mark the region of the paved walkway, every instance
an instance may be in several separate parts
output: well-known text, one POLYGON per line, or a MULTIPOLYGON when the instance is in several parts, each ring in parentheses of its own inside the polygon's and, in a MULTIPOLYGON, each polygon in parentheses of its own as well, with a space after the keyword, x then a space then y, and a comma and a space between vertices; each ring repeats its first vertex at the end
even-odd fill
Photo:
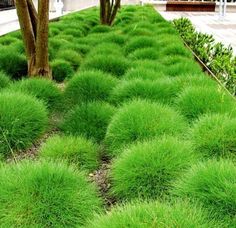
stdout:
POLYGON ((198 31, 205 33, 212 34, 216 40, 216 41, 224 43, 226 46, 231 45, 234 50, 235 55, 236 53, 236 13, 227 13, 226 17, 224 19, 220 19, 218 13, 213 13, 193 12, 158 12, 167 20, 172 20, 177 18, 184 17, 189 18, 198 31))

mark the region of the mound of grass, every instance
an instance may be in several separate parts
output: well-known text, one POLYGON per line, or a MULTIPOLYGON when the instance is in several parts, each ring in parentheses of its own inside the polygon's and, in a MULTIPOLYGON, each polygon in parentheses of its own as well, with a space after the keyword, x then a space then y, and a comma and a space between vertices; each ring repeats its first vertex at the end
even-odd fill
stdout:
POLYGON ((187 49, 186 48, 182 43, 181 45, 178 43, 173 43, 169 45, 161 50, 161 55, 164 56, 176 56, 180 55, 179 56, 188 58, 193 59, 192 53, 187 49))
POLYGON ((108 33, 103 36, 102 41, 102 42, 107 43, 114 43, 120 45, 124 45, 126 41, 127 37, 125 35, 116 33, 114 32, 115 33, 111 32, 113 33, 108 33))
POLYGON ((5 46, 9 46, 9 45, 13 44, 13 43, 18 41, 18 39, 14 37, 8 36, 2 36, 4 37, 0 37, 0 44, 5 46))
POLYGON ((98 71, 84 71, 73 77, 68 83, 66 87, 64 95, 67 103, 70 106, 74 106, 74 105, 88 102, 93 101, 107 101, 111 93, 112 89, 116 86, 118 82, 117 79, 108 74, 98 71))
POLYGON ((160 54, 159 50, 158 50, 154 48, 140 48, 142 49, 138 49, 132 52, 128 57, 133 60, 146 60, 144 59, 151 60, 156 60, 160 58, 160 54))
POLYGON ((189 87, 183 90, 182 92, 176 100, 176 104, 181 113, 191 121, 194 119, 198 118, 200 115, 208 113, 224 113, 229 112, 229 113, 233 112, 233 109, 235 109, 235 104, 233 99, 227 94, 223 91, 210 87, 206 88, 207 87, 199 87, 195 86, 197 87, 189 87))
POLYGON ((111 101, 117 104, 122 103, 122 102, 136 98, 141 98, 154 101, 158 101, 164 103, 172 103, 174 99, 179 91, 179 87, 175 81, 168 78, 161 78, 161 79, 153 81, 147 80, 138 80, 140 79, 125 81, 117 86, 112 92, 111 97, 111 101))
POLYGON ((165 73, 166 69, 166 66, 162 64, 157 61, 153 60, 137 60, 132 62, 132 68, 136 69, 142 67, 140 68, 145 68, 146 70, 150 70, 155 71, 157 75, 164 75, 162 74, 169 75, 165 73))
POLYGON ((137 37, 134 37, 129 41, 125 47, 125 53, 128 54, 129 54, 133 52, 138 49, 147 48, 154 48, 158 45, 156 45, 156 40, 153 38, 145 36, 141 36, 137 37))
POLYGON ((122 55, 122 50, 118 44, 105 42, 106 43, 102 43, 97 45, 93 48, 92 49, 89 54, 89 56, 100 55, 112 55, 110 54, 118 55, 118 56, 122 55))
POLYGON ((178 196, 184 198, 188 198, 199 201, 201 204, 211 212, 211 215, 217 219, 222 219, 231 223, 231 226, 227 226, 225 222, 226 227, 234 227, 236 220, 235 216, 236 206, 236 196, 235 198, 236 190, 235 186, 236 180, 236 168, 235 164, 231 161, 227 160, 221 160, 219 161, 211 160, 206 162, 198 164, 194 166, 179 179, 176 183, 173 193, 178 196))
POLYGON ((18 79, 22 77, 23 76, 27 75, 27 71, 28 67, 27 66, 27 62, 26 57, 20 54, 16 53, 14 49, 9 47, 3 47, 5 48, 1 48, 0 59, 0 71, 4 71, 7 74, 12 78, 14 79, 18 79))
POLYGON ((105 142, 109 150, 109 154, 114 156, 118 154, 120 149, 128 144, 136 142, 145 140, 159 136, 166 135, 177 135, 182 133, 186 129, 186 124, 182 116, 177 112, 171 108, 157 103, 153 103, 149 101, 141 100, 136 100, 126 104, 118 110, 112 119, 108 127, 105 142))
POLYGON ((21 81, 15 82, 15 83, 11 85, 9 89, 12 91, 17 91, 28 94, 32 95, 43 101, 50 110, 55 110, 59 109, 60 106, 62 101, 62 95, 59 89, 55 83, 49 80, 41 78, 31 78, 29 79, 25 79, 21 81))
POLYGON ((7 76, 4 72, 0 71, 0 89, 4 88, 10 85, 10 81, 11 83, 9 76, 7 76))
POLYGON ((55 59, 51 64, 52 72, 53 79, 58 82, 63 82, 66 78, 70 78, 73 74, 74 72, 72 67, 70 63, 67 61, 59 59, 55 59))
POLYGON ((130 201, 136 198, 149 199, 154 199, 163 197, 170 191, 173 181, 181 175, 185 169, 189 167, 196 159, 190 144, 184 141, 179 141, 178 139, 171 137, 165 137, 161 139, 149 141, 133 145, 127 149, 115 160, 111 171, 112 187, 112 191, 116 198, 126 201, 126 200, 130 201))
POLYGON ((192 60, 191 60, 188 59, 183 62, 176 63, 165 68, 165 71, 166 75, 173 76, 173 77, 177 76, 193 74, 197 75, 202 73, 202 71, 200 67, 197 63, 192 60))
POLYGON ((1 212, 0 222, 3 227, 74 227, 85 224, 85 222, 93 216, 94 212, 98 212, 101 211, 101 201, 94 186, 87 181, 83 174, 78 172, 71 168, 61 163, 55 164, 51 162, 28 162, 30 161, 9 165, 5 165, 0 168, 0 178, 1 182, 0 197, 1 202, 0 207, 0 214, 1 212))
POLYGON ((138 228, 163 227, 170 228, 179 227, 183 228, 196 227, 217 227, 216 222, 208 218, 204 211, 201 207, 194 204, 190 204, 186 202, 177 202, 173 205, 156 202, 145 203, 141 202, 135 202, 137 203, 128 204, 121 206, 115 208, 106 214, 104 215, 97 216, 97 218, 90 222, 90 224, 85 227, 92 228, 110 228, 133 227, 138 228))
POLYGON ((203 116, 194 124, 191 132, 190 137, 197 151, 201 153, 207 157, 226 157, 235 156, 236 140, 236 119, 231 118, 226 115, 212 114, 214 115, 209 115, 203 116))
POLYGON ((49 138, 42 146, 39 153, 41 158, 45 159, 60 160, 68 162, 70 164, 75 164, 77 168, 90 171, 94 171, 98 167, 99 163, 99 150, 98 145, 82 137, 66 136, 62 136, 56 135, 49 138))
POLYGON ((82 61, 82 56, 77 52, 73 50, 67 49, 63 49, 65 50, 60 50, 57 55, 57 58, 60 59, 64 60, 70 63, 74 70, 76 70, 80 65, 82 61))
POLYGON ((23 94, 19 93, 7 92, 2 92, 0 95, 0 111, 1 115, 0 122, 0 154, 9 155, 13 150, 24 149, 28 147, 37 139, 43 134, 47 126, 47 115, 46 108, 43 103, 36 99, 28 95, 23 94))
POLYGON ((111 31, 111 27, 110 26, 102 25, 98 25, 94 26, 91 30, 90 33, 106 33, 111 31))
POLYGON ((108 55, 110 56, 103 54, 104 55, 99 54, 97 55, 95 55, 87 57, 83 64, 81 66, 81 70, 100 70, 104 72, 109 73, 117 77, 120 77, 125 74, 125 73, 129 67, 129 63, 126 58, 125 58, 121 55, 108 55))
POLYGON ((165 77, 164 73, 156 71, 152 69, 151 69, 141 66, 142 67, 132 68, 126 72, 126 73, 123 77, 123 79, 128 80, 138 79, 145 80, 156 80, 160 78, 163 78, 164 75, 165 77))
POLYGON ((62 129, 65 133, 74 135, 78 135, 83 136, 89 139, 92 139, 97 142, 101 142, 104 138, 106 131, 108 125, 114 113, 115 110, 116 109, 107 103, 99 102, 93 102, 91 103, 84 103, 75 107, 71 112, 69 112, 65 118, 64 122, 62 125, 62 129))

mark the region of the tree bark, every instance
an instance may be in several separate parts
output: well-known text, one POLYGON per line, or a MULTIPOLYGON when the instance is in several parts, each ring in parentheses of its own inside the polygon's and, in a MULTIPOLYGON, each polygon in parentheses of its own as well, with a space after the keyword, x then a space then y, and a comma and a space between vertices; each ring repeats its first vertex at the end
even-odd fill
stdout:
POLYGON ((121 0, 100 0, 100 20, 101 24, 107 25, 111 26, 113 23, 119 8, 120 8, 120 6, 121 0))
POLYGON ((20 25, 24 43, 25 47, 26 54, 28 62, 28 76, 39 76, 51 78, 51 73, 49 68, 48 49, 48 32, 49 10, 49 0, 43 0, 39 1, 38 15, 32 1, 33 0, 15 0, 15 3, 19 20, 20 25))

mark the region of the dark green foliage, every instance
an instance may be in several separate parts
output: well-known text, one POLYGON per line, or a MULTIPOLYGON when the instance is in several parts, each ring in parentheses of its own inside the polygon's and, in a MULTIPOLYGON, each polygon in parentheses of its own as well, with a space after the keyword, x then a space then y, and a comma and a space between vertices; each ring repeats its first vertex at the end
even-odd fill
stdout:
POLYGON ((203 116, 194 124, 191 132, 190 137, 195 147, 197 152, 202 153, 206 157, 226 157, 235 156, 236 140, 236 118, 232 119, 226 115, 213 114, 215 115, 209 115, 203 116))
POLYGON ((62 49, 64 50, 60 50, 57 55, 57 58, 60 59, 64 60, 70 63, 74 70, 76 70, 80 65, 82 61, 82 56, 76 52, 77 51, 66 49, 62 49))
POLYGON ((126 58, 125 58, 121 55, 108 55, 110 56, 103 54, 104 55, 99 54, 101 55, 97 55, 89 56, 84 62, 81 66, 81 70, 100 70, 104 72, 109 73, 115 76, 119 77, 125 74, 129 66, 129 63, 126 58))
POLYGON ((185 202, 177 202, 172 205, 168 203, 167 204, 156 202, 145 203, 143 202, 135 202, 137 203, 128 204, 115 208, 104 215, 97 216, 95 220, 91 221, 87 228, 122 228, 126 227, 139 228, 151 228, 157 227, 174 228, 178 227, 185 228, 193 228, 208 227, 215 228, 220 227, 216 223, 208 218, 204 210, 200 207, 196 205, 185 202))
POLYGON ((90 141, 82 137, 67 136, 63 136, 55 135, 47 140, 42 146, 40 150, 40 158, 47 159, 55 160, 56 161, 60 160, 68 162, 68 164, 74 164, 80 169, 90 171, 94 171, 98 167, 99 161, 99 149, 97 145, 90 141))
POLYGON ((108 74, 98 71, 84 71, 74 76, 68 83, 66 87, 64 96, 65 96, 66 101, 69 106, 73 106, 77 104, 80 104, 84 102, 96 101, 100 100, 103 101, 107 101, 111 93, 112 89, 116 86, 118 82, 116 78, 113 77, 108 74))
POLYGON ((111 31, 111 27, 110 26, 102 25, 96 25, 98 26, 94 26, 91 30, 90 33, 106 33, 111 31))
POLYGON ((8 46, 18 41, 18 39, 13 37, 7 36, 2 36, 4 37, 0 37, 0 44, 6 46, 8 46))
POLYGON ((0 70, 5 72, 7 74, 14 79, 18 79, 22 77, 27 75, 27 64, 26 57, 15 52, 14 49, 13 49, 9 47, 3 47, 5 48, 1 48, 0 59, 0 70))
POLYGON ((52 72, 53 79, 58 82, 63 82, 66 78, 70 78, 73 74, 73 69, 70 63, 67 61, 59 59, 55 59, 51 64, 52 72))
POLYGON ((169 45, 161 50, 161 55, 164 56, 176 56, 180 55, 179 56, 188 58, 193 59, 192 53, 182 44, 181 45, 177 43, 173 43, 169 45))
POLYGON ((77 106, 71 111, 69 112, 65 118, 64 122, 62 126, 62 129, 65 133, 75 135, 80 135, 98 142, 101 142, 104 138, 106 131, 108 125, 115 111, 115 108, 110 105, 106 103, 98 102, 93 102, 91 103, 85 103, 81 105, 77 106))
POLYGON ((179 92, 179 87, 176 81, 172 80, 168 78, 161 78, 159 79, 154 81, 148 80, 140 80, 140 79, 125 81, 119 84, 112 92, 111 96, 111 100, 117 104, 124 102, 124 101, 136 98, 141 98, 150 100, 155 101, 159 101, 165 103, 172 103, 174 98, 176 97, 178 92, 179 92))
POLYGON ((0 71, 0 89, 4 88, 10 85, 10 80, 9 76, 7 76, 4 72, 0 71))
POLYGON ((234 112, 236 106, 235 105, 233 98, 232 98, 221 89, 222 90, 218 90, 215 88, 211 87, 205 88, 207 87, 188 87, 180 94, 176 101, 176 105, 183 115, 187 117, 190 121, 197 118, 201 115, 207 113, 225 113, 229 112, 230 113, 234 112))
POLYGON ((17 164, 3 165, 0 169, 0 179, 1 183, 0 196, 0 211, 1 215, 0 220, 1 226, 6 227, 77 227, 82 225, 93 216, 94 212, 98 212, 101 211, 101 201, 98 197, 95 187, 88 182, 83 174, 76 171, 72 168, 61 163, 55 164, 51 162, 30 162, 25 161, 17 164))
POLYGON ((198 164, 194 166, 187 172, 176 182, 176 186, 173 192, 176 195, 183 198, 187 198, 199 201, 204 207, 208 209, 212 216, 219 220, 222 219, 227 227, 234 227, 236 223, 235 213, 236 211, 236 190, 235 186, 236 180, 236 168, 235 164, 231 161, 227 160, 219 160, 221 161, 210 160, 210 161, 198 164), (228 221, 230 225, 227 226, 228 221))
POLYGON ((15 83, 11 85, 9 89, 12 91, 17 91, 28 94, 32 95, 43 101, 50 110, 54 110, 59 109, 60 106, 62 101, 62 95, 59 89, 55 83, 49 80, 41 78, 31 78, 29 79, 25 79, 21 81, 15 82, 15 83))
POLYGON ((116 155, 121 152, 117 151, 128 144, 164 135, 177 135, 183 133, 186 127, 186 124, 182 116, 170 107, 148 101, 142 100, 136 100, 126 104, 118 110, 112 119, 107 131, 105 142, 108 148, 110 155, 116 155))
POLYGON ((173 181, 181 175, 196 159, 190 144, 184 141, 180 141, 176 138, 168 137, 161 138, 163 139, 149 141, 132 146, 122 152, 122 154, 115 160, 111 170, 112 188, 112 192, 117 198, 125 201, 129 201, 136 198, 149 199, 156 199, 164 196, 168 193, 172 186, 173 181))
POLYGON ((37 139, 43 134, 47 126, 47 114, 46 109, 42 102, 28 95, 23 94, 19 93, 7 92, 2 92, 0 95, 0 153, 5 155, 9 155, 12 151, 20 149, 24 149, 30 146, 37 139))

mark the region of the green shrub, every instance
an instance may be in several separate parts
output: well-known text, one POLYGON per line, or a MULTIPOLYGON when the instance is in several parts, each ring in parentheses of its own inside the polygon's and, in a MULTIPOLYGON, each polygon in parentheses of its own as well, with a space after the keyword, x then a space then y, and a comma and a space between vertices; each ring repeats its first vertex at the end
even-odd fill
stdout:
POLYGON ((19 40, 17 41, 12 44, 11 44, 10 48, 15 49, 13 50, 19 54, 23 54, 24 56, 25 52, 25 49, 24 44, 22 40, 19 40))
POLYGON ((27 71, 28 67, 27 66, 27 62, 26 57, 15 52, 13 48, 7 47, 3 47, 5 48, 1 48, 0 59, 0 71, 3 71, 11 77, 15 79, 18 79, 22 77, 23 76, 27 75, 27 71))
POLYGON ((152 69, 147 68, 142 66, 136 68, 132 68, 126 72, 126 73, 123 77, 123 79, 128 80, 138 79, 147 80, 156 80, 160 78, 163 78, 164 74, 160 71, 159 72, 152 69))
POLYGON ((132 68, 134 68, 134 69, 142 67, 142 68, 146 68, 146 70, 150 70, 155 71, 157 75, 164 75, 162 74, 169 75, 165 73, 166 69, 166 66, 162 64, 157 61, 151 60, 137 60, 132 62, 132 68))
POLYGON ((77 104, 80 104, 84 102, 97 101, 101 100, 102 101, 107 101, 111 93, 112 89, 116 86, 118 82, 116 78, 113 77, 108 74, 98 71, 84 71, 74 76, 68 83, 65 90, 65 97, 66 101, 69 106, 73 106, 77 104))
POLYGON ((76 38, 83 37, 84 35, 83 31, 79 30, 81 29, 68 28, 64 30, 62 30, 64 31, 60 34, 71 35, 76 38))
POLYGON ((98 142, 102 141, 104 138, 106 131, 108 125, 114 113, 115 109, 110 105, 106 103, 98 102, 93 102, 91 103, 85 103, 81 105, 76 106, 71 112, 69 112, 65 118, 64 122, 62 125, 62 129, 65 133, 75 135, 80 135, 90 139, 90 138, 98 142))
POLYGON ((122 55, 122 50, 119 45, 114 43, 110 43, 106 42, 107 43, 102 43, 97 45, 93 48, 92 49, 89 54, 89 56, 100 55, 112 55, 112 54, 117 55, 119 55, 117 56, 122 55))
POLYGON ((133 52, 138 49, 147 48, 155 48, 156 46, 156 42, 154 38, 143 36, 138 36, 140 37, 135 37, 130 40, 125 47, 125 50, 126 54, 131 54, 129 53, 133 52))
POLYGON ((17 164, 5 165, 0 168, 0 178, 1 182, 0 197, 0 214, 1 212, 0 222, 3 227, 75 227, 79 225, 83 225, 89 218, 93 217, 94 212, 97 212, 101 211, 101 201, 94 186, 88 183, 83 174, 78 172, 71 168, 61 163, 57 164, 50 162, 30 162, 25 161, 17 164))
POLYGON ((204 87, 189 87, 182 91, 182 92, 179 96, 176 101, 176 104, 178 108, 184 116, 188 118, 190 121, 197 118, 201 115, 207 113, 224 113, 228 112, 231 113, 235 107, 234 100, 227 94, 223 91, 221 91, 211 87, 208 88, 204 87))
POLYGON ((128 57, 131 59, 136 60, 146 60, 144 59, 151 60, 156 60, 160 58, 160 54, 158 50, 154 48, 140 48, 142 49, 138 49, 132 52, 131 53, 128 57))
POLYGON ((5 155, 9 155, 12 150, 23 149, 28 147, 37 139, 43 134, 46 128, 47 124, 47 113, 43 103, 28 95, 23 94, 19 93, 7 92, 2 92, 0 95, 0 111, 1 115, 0 122, 0 153, 5 155))
POLYGON ((99 150, 97 145, 90 141, 86 139, 81 137, 67 136, 62 136, 56 135, 49 138, 42 146, 40 150, 40 157, 45 159, 60 160, 68 162, 70 164, 75 164, 78 168, 90 171, 94 171, 98 167, 99 163, 99 150))
POLYGON ((214 115, 209 115, 203 116, 194 124, 191 132, 190 137, 197 151, 201 153, 207 157, 224 157, 235 156, 236 140, 236 119, 231 118, 226 115, 212 114, 214 115))
POLYGON ((185 169, 189 167, 196 159, 190 144, 186 142, 177 140, 176 138, 169 137, 165 137, 158 140, 154 140, 136 144, 123 151, 121 155, 115 160, 111 170, 112 191, 116 198, 123 200, 131 200, 136 198, 149 199, 154 199, 162 197, 169 193, 169 191, 172 187, 173 181, 181 175, 185 169))
POLYGON ((118 149, 120 149, 126 145, 138 141, 140 141, 163 135, 177 135, 181 133, 185 130, 186 124, 182 117, 174 110, 167 106, 143 100, 136 100, 126 104, 118 110, 112 119, 108 127, 105 141, 111 155, 115 155, 118 153, 118 149))
POLYGON ((236 223, 235 213, 236 209, 236 190, 235 186, 236 180, 236 168, 235 164, 231 161, 227 160, 219 160, 221 161, 210 160, 210 161, 198 164, 194 166, 179 179, 176 183, 175 189, 173 191, 174 194, 180 197, 184 198, 188 198, 199 201, 205 208, 207 208, 216 219, 222 219, 226 221, 232 222, 231 226, 227 226, 225 222, 226 227, 233 227, 236 223))
POLYGON ((124 45, 126 41, 127 37, 124 35, 120 34, 113 32, 115 33, 108 33, 103 36, 102 41, 105 43, 114 43, 120 45, 124 45))
POLYGON ((63 82, 66 78, 70 78, 73 74, 73 69, 69 62, 60 59, 56 59, 51 63, 52 73, 53 79, 58 82, 63 82))
POLYGON ((160 59, 161 63, 169 67, 175 64, 183 63, 187 61, 189 62, 189 60, 186 56, 174 55, 166 55, 165 57, 164 55, 162 59, 160 59))
POLYGON ((104 72, 109 73, 115 76, 119 77, 125 74, 129 66, 129 62, 123 56, 119 55, 110 55, 108 56, 104 54, 105 55, 99 55, 89 56, 84 62, 81 66, 81 70, 100 70, 104 72))
POLYGON ((196 205, 185 202, 177 202, 173 205, 156 202, 145 203, 141 202, 135 202, 137 203, 128 204, 114 208, 106 214, 104 215, 97 216, 97 218, 91 221, 89 225, 85 226, 88 228, 119 228, 123 227, 142 228, 151 228, 157 227, 174 228, 179 227, 183 228, 196 227, 208 227, 217 228, 216 223, 209 219, 202 208, 196 205))
POLYGON ((10 81, 9 76, 7 76, 4 72, 0 71, 0 89, 4 88, 10 85, 10 81))
POLYGON ((112 92, 111 97, 111 101, 115 102, 116 104, 121 103, 128 100, 136 98, 141 98, 150 100, 155 101, 159 101, 165 103, 172 103, 174 99, 179 91, 179 87, 175 81, 168 78, 161 78, 161 79, 153 81, 149 80, 140 80, 140 79, 125 81, 117 86, 112 92))
POLYGON ((80 65, 82 61, 82 56, 77 52, 73 50, 65 49, 64 50, 60 50, 57 55, 57 58, 60 59, 64 60, 70 63, 74 70, 76 70, 80 65))
POLYGON ((62 95, 59 89, 56 84, 49 80, 41 78, 32 78, 28 79, 25 79, 21 81, 15 82, 15 83, 11 85, 9 89, 13 91, 17 91, 35 96, 36 97, 44 102, 50 110, 55 110, 59 108, 61 104, 62 100, 62 95))

